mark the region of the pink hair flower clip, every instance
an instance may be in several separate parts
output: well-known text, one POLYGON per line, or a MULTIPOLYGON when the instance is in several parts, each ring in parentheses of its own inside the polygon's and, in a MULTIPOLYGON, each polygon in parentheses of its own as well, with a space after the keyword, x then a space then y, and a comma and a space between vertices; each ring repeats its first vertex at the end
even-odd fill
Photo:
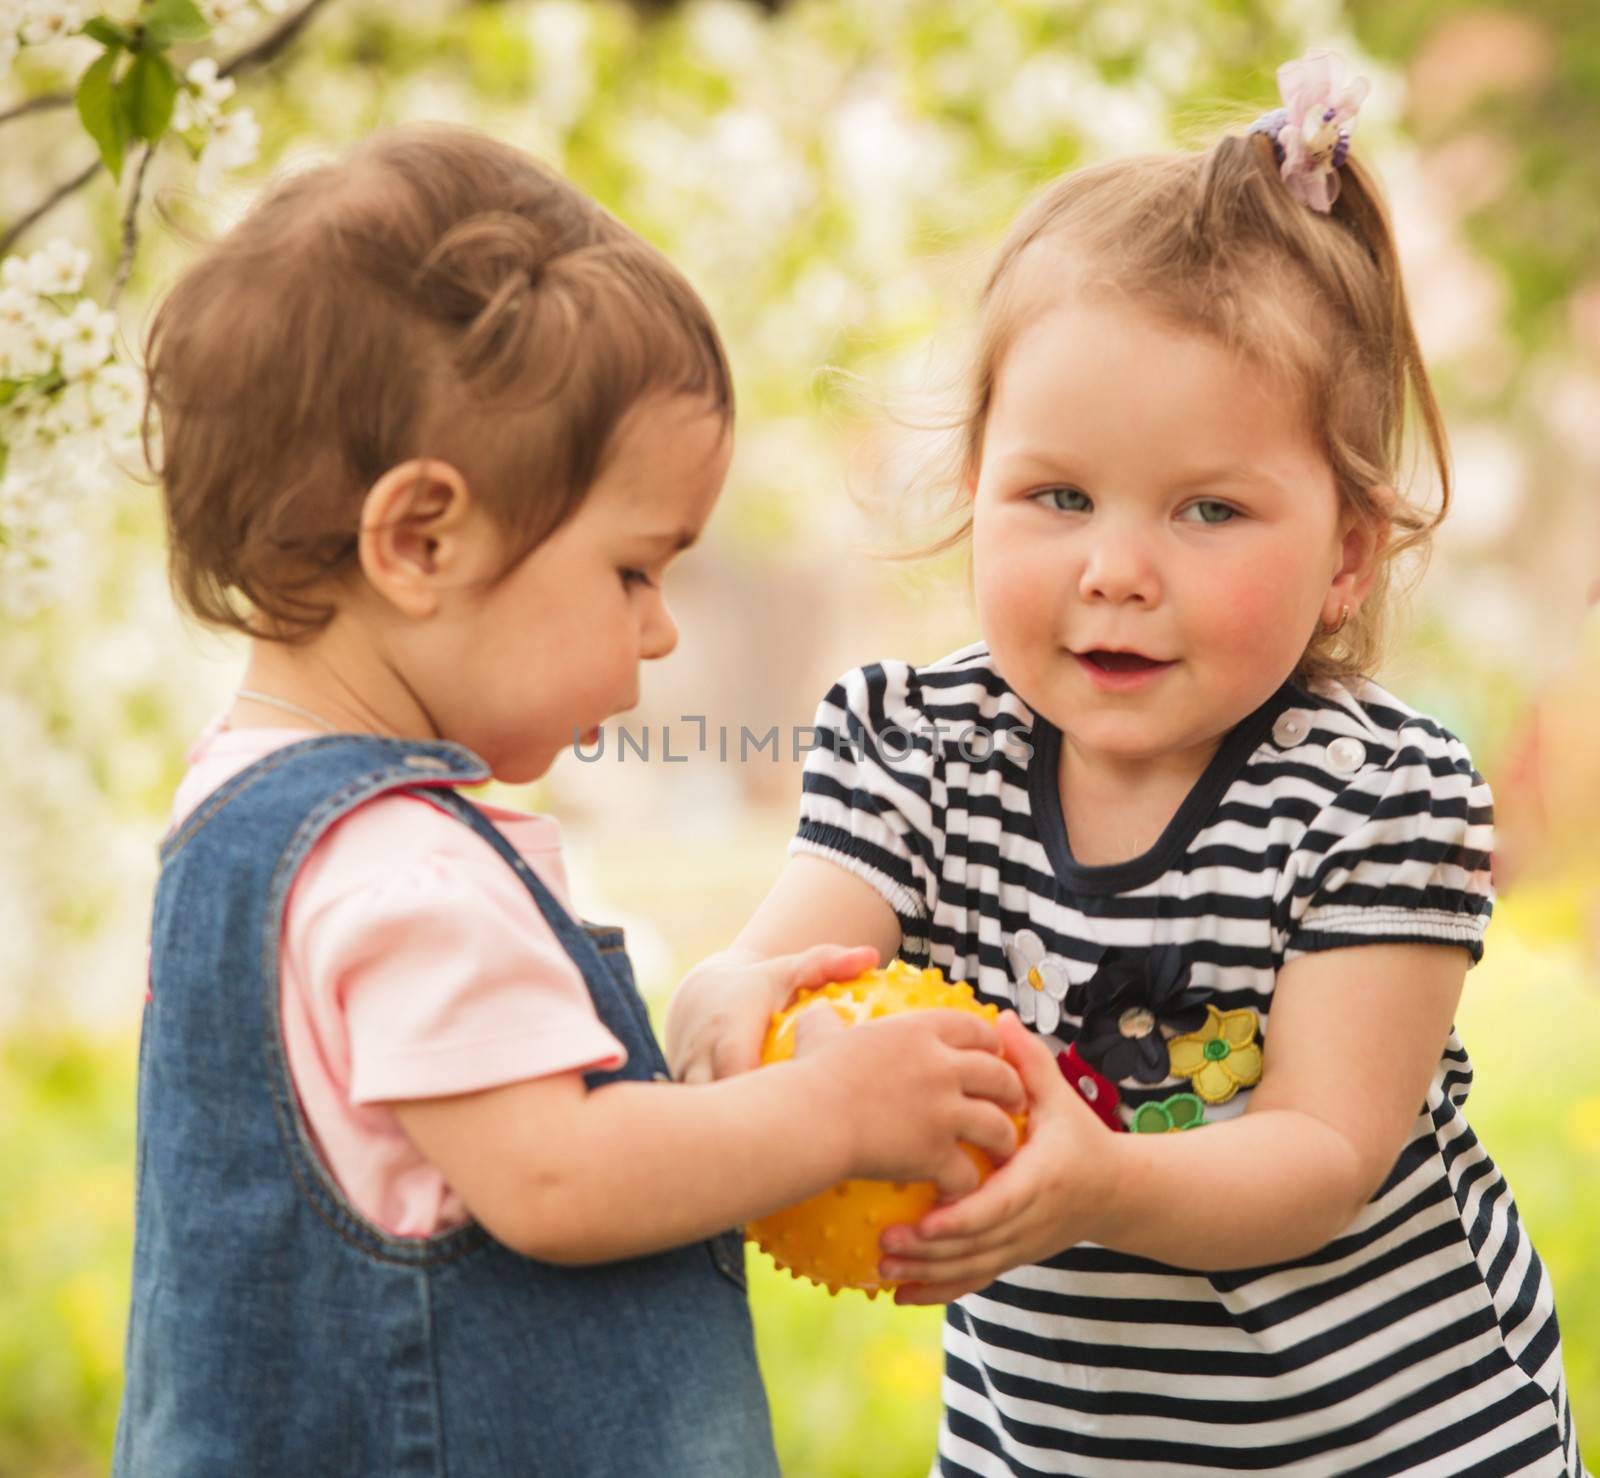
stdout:
POLYGON ((1328 213, 1341 187, 1338 170, 1348 156, 1354 120, 1371 87, 1366 77, 1346 78, 1344 61, 1336 52, 1315 50, 1278 68, 1277 78, 1284 105, 1252 123, 1249 133, 1264 133, 1272 138, 1283 182, 1291 195, 1319 213, 1328 213))

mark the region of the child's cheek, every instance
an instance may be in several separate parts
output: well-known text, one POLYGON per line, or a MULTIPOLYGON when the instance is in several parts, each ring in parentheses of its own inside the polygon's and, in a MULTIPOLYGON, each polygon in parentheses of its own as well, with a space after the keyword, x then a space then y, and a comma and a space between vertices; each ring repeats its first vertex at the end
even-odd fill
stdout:
POLYGON ((1228 580, 1212 601, 1201 604, 1211 636, 1218 646, 1231 651, 1250 651, 1281 665, 1283 654, 1293 647, 1292 666, 1310 633, 1310 617, 1303 615, 1307 603, 1303 591, 1281 573, 1259 567, 1228 580))

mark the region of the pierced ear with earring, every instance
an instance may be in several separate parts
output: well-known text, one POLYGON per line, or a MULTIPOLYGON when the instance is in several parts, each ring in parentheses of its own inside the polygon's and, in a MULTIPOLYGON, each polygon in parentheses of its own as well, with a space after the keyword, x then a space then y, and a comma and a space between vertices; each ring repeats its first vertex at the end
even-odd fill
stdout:
POLYGON ((1341 607, 1340 613, 1336 621, 1331 625, 1324 624, 1322 630, 1324 635, 1331 636, 1339 634, 1344 628, 1348 620, 1350 608, 1346 602, 1341 607))

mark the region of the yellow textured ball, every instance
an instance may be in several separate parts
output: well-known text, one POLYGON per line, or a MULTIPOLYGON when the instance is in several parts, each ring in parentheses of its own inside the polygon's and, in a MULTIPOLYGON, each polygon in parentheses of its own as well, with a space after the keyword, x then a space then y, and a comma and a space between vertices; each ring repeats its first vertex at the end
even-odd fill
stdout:
MULTIPOLYGON (((750 1223, 746 1234, 783 1269, 837 1293, 842 1288, 864 1289, 870 1297, 898 1285, 879 1276, 879 1238, 884 1227, 918 1221, 938 1200, 934 1181, 903 1183, 849 1179, 802 1202, 750 1223)), ((797 1016, 814 1002, 825 1000, 849 1026, 903 1011, 938 1008, 968 1011, 992 1022, 999 1014, 995 1005, 977 1002, 970 984, 946 981, 939 969, 919 969, 897 960, 884 969, 873 969, 854 979, 799 992, 792 1002, 773 1016, 762 1048, 763 1065, 793 1057, 797 1016)), ((985 1154, 964 1146, 985 1180, 994 1168, 985 1154)), ((1025 1119, 1016 1118, 1020 1134, 1025 1119)))

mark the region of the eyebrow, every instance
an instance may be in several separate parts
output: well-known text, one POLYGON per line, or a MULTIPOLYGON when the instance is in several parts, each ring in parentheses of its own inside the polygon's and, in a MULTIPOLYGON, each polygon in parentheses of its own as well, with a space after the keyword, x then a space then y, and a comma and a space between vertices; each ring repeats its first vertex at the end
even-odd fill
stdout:
POLYGON ((1257 468, 1241 465, 1194 469, 1178 480, 1181 486, 1209 485, 1214 483, 1247 482, 1274 487, 1281 486, 1279 479, 1257 468))
POLYGON ((674 553, 678 553, 688 549, 697 542, 698 534, 695 530, 685 527, 680 529, 640 535, 641 541, 674 553))
MULTIPOLYGON (((1244 465, 1189 468, 1174 480, 1174 486, 1187 488, 1225 483, 1247 482, 1274 488, 1283 486, 1278 478, 1256 468, 1244 465)), ((1069 482, 1073 475, 1065 473, 1060 459, 1041 449, 1029 448, 1011 454, 1005 460, 1023 463, 1061 475, 1069 482)))

